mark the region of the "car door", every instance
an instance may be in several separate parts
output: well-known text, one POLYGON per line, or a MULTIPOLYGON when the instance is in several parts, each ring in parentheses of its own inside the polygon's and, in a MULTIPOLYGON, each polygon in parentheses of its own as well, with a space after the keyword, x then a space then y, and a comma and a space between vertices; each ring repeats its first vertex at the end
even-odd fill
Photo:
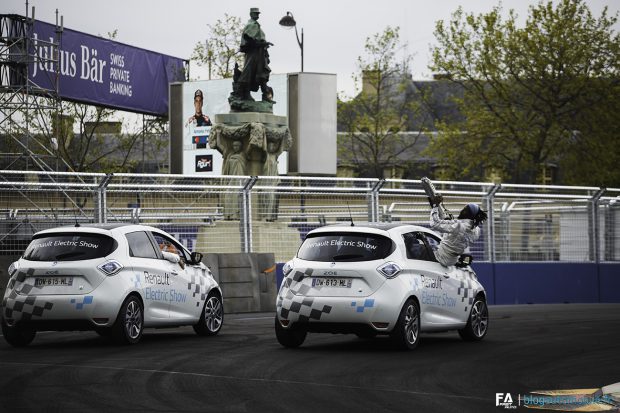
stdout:
POLYGON ((173 238, 158 232, 150 232, 163 255, 166 253, 173 254, 179 257, 179 262, 173 262, 167 259, 162 255, 162 262, 168 269, 170 273, 169 309, 171 319, 177 320, 183 322, 196 319, 202 309, 198 309, 193 295, 194 291, 190 289, 196 284, 191 282, 195 277, 195 268, 188 264, 190 257, 186 250, 173 238))
POLYGON ((407 263, 408 270, 414 278, 414 284, 417 288, 417 292, 421 307, 422 322, 423 326, 434 326, 447 323, 452 318, 452 314, 447 307, 450 302, 446 301, 447 293, 446 291, 447 285, 443 284, 447 270, 436 262, 433 254, 421 233, 417 232, 403 233, 403 239, 406 251, 407 263))
POLYGON ((152 321, 167 321, 169 317, 168 289, 170 276, 162 265, 160 256, 147 232, 143 231, 137 231, 125 234, 129 247, 129 254, 131 258, 131 263, 134 273, 134 277, 135 288, 141 293, 144 300, 144 315, 146 324, 152 321))
POLYGON ((439 247, 441 239, 429 233, 420 232, 418 235, 424 239, 432 255, 432 266, 436 272, 441 273, 443 279, 442 284, 443 290, 445 294, 441 302, 442 306, 446 311, 447 317, 451 318, 454 322, 460 322, 467 318, 467 315, 464 316, 468 302, 466 283, 464 277, 463 271, 455 266, 445 267, 436 260, 434 253, 439 247))

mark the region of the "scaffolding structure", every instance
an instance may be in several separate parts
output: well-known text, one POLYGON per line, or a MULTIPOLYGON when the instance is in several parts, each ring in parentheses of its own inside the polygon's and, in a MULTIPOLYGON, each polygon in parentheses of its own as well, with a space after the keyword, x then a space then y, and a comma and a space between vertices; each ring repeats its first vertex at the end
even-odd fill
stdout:
POLYGON ((35 9, 33 6, 30 15, 0 14, 0 134, 2 143, 0 151, 7 169, 16 169, 50 171, 58 171, 61 159, 58 155, 58 135, 62 108, 59 90, 60 74, 59 54, 63 29, 62 17, 56 12, 55 37, 48 39, 39 39, 34 37, 35 9), (33 81, 30 75, 36 64, 46 76, 45 85, 33 81))

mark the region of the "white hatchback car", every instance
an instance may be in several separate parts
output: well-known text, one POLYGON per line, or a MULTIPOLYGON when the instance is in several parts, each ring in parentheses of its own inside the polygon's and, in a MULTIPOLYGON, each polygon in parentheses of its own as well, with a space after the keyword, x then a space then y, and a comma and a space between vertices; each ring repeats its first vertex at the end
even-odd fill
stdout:
POLYGON ((398 347, 411 350, 418 345, 420 332, 434 332, 457 330, 464 340, 482 340, 487 332, 489 319, 485 291, 467 261, 471 256, 463 256, 456 266, 445 267, 436 261, 434 253, 440 242, 440 237, 432 231, 420 226, 397 224, 357 224, 353 226, 335 225, 312 230, 301 246, 296 257, 284 265, 284 279, 277 297, 275 328, 277 339, 285 347, 296 347, 302 344, 308 332, 354 333, 361 337, 373 337, 380 334, 389 335, 398 347))
POLYGON ((139 341, 145 327, 173 327, 191 324, 198 335, 216 335, 223 324, 222 292, 210 271, 202 262, 202 254, 195 252, 191 253, 169 234, 154 227, 123 224, 104 224, 75 227, 63 227, 37 232, 21 258, 9 267, 9 281, 2 304, 2 332, 7 342, 15 346, 26 346, 33 340, 37 330, 94 330, 103 336, 111 336, 123 343, 133 344, 139 341))

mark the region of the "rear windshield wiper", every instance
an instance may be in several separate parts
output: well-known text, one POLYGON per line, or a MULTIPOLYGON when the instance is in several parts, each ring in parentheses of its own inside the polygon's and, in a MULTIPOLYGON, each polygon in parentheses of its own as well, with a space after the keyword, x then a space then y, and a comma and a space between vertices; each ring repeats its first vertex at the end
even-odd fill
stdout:
POLYGON ((71 251, 73 252, 69 252, 57 255, 55 258, 56 260, 60 260, 66 258, 82 255, 84 255, 84 252, 76 251, 71 251))
POLYGON ((363 258, 364 256, 365 255, 357 254, 342 254, 340 255, 336 255, 332 257, 332 260, 335 261, 351 259, 359 258, 363 258))

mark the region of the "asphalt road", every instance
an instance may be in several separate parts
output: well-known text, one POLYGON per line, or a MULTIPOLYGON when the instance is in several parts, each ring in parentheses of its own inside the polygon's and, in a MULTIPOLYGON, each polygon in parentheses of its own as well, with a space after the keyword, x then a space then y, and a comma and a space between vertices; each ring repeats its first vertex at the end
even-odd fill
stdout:
MULTIPOLYGON (((40 333, 30 347, 16 350, 0 339, 0 411, 69 411, 230 412, 483 412, 506 411, 494 405, 496 392, 516 394, 543 389, 595 388, 620 381, 620 304, 565 305, 494 306, 490 308, 490 328, 487 337, 480 343, 465 343, 455 333, 423 334, 419 347, 412 352, 394 351, 386 339, 363 340, 350 335, 310 334, 300 349, 283 349, 274 338, 272 314, 229 315, 219 336, 211 338, 197 337, 191 328, 146 331, 140 344, 133 346, 117 346, 91 332, 60 332, 40 333)), ((518 411, 534 411, 519 407, 518 411)))

